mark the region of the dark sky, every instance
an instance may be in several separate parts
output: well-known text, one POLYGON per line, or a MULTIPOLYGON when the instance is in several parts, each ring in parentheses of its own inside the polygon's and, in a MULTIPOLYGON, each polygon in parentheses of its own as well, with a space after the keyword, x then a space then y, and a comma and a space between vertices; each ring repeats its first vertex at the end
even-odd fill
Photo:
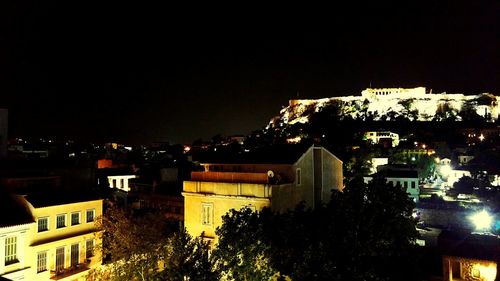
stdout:
POLYGON ((327 6, 290 6, 284 2, 279 6, 259 6, 249 2, 244 5, 200 6, 193 2, 183 6, 143 4, 141 0, 131 5, 120 3, 107 4, 86 2, 67 4, 44 1, 15 1, 0 4, 0 106, 10 108, 10 136, 53 136, 95 141, 111 141, 148 144, 155 141, 168 141, 172 143, 189 143, 198 138, 208 139, 217 134, 245 134, 262 127, 298 94, 302 98, 318 98, 358 93, 370 85, 374 87, 404 87, 425 86, 437 91, 472 93, 490 92, 500 96, 500 41, 500 10, 498 1, 400 1, 392 3, 377 1, 372 5, 350 1, 349 7, 336 1, 327 6))

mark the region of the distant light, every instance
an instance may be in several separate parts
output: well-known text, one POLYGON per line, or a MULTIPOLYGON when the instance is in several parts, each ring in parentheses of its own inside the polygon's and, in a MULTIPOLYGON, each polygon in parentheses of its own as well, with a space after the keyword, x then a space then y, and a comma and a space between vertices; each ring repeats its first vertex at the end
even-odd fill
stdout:
POLYGON ((486 210, 482 210, 482 211, 476 213, 470 216, 469 218, 474 224, 476 228, 476 230, 490 230, 493 222, 493 216, 489 214, 486 210))
POLYGON ((248 149, 244 149, 244 152, 250 152, 250 150, 248 149))
POLYGON ((67 156, 71 157, 75 157, 75 153, 71 153, 67 156))
POLYGON ((132 151, 132 147, 129 147, 126 146, 123 148, 129 151, 132 151))
POLYGON ((413 161, 415 161, 416 159, 413 155, 411 159, 413 161))
POLYGON ((426 147, 425 143, 424 145, 423 143, 422 148, 425 149, 426 147))
POLYGON ((186 153, 190 151, 191 149, 191 147, 189 146, 185 146, 184 149, 185 154, 186 153))
POLYGON ((484 136, 482 133, 479 137, 479 140, 482 141, 486 138, 484 136))
POLYGON ((300 143, 301 139, 301 137, 300 136, 296 136, 298 137, 290 138, 286 139, 286 142, 290 144, 295 144, 300 143))

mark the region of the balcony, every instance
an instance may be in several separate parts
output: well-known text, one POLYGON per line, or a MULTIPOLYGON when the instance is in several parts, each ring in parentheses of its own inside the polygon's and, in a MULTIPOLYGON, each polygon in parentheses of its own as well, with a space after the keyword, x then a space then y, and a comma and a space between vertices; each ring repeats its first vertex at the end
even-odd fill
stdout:
POLYGON ((49 279, 54 280, 60 280, 67 277, 83 272, 90 269, 86 263, 82 263, 57 271, 52 271, 51 269, 51 274, 55 274, 49 279))

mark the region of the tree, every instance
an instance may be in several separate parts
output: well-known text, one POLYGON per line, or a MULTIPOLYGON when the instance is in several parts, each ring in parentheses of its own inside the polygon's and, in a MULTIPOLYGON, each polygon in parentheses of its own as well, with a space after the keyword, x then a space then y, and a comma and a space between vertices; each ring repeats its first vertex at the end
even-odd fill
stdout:
POLYGON ((220 280, 218 271, 214 268, 214 259, 209 256, 209 244, 198 237, 193 239, 184 229, 179 232, 174 234, 169 240, 169 242, 165 250, 164 268, 160 275, 163 280, 182 281, 186 280, 195 281, 205 281, 220 280))
POLYGON ((125 280, 158 280, 158 276, 157 270, 163 255, 162 249, 166 243, 166 239, 161 219, 157 216, 147 215, 139 217, 133 217, 128 213, 116 207, 111 206, 102 217, 97 220, 97 226, 100 231, 103 243, 100 247, 103 253, 105 261, 113 263, 111 266, 107 266, 105 271, 92 272, 87 280, 114 280, 118 281, 125 280))
POLYGON ((115 207, 110 207, 97 223, 103 238, 103 245, 100 246, 107 261, 107 265, 91 271, 87 279, 92 281, 109 280, 115 281, 128 280, 164 280, 175 281, 180 280, 204 281, 219 280, 219 274, 214 269, 213 259, 209 258, 208 244, 199 238, 194 239, 189 236, 184 229, 175 231, 162 220, 161 216, 153 214, 135 215, 115 207))
POLYGON ((388 185, 383 178, 376 178, 367 186, 359 176, 348 183, 343 192, 334 191, 330 203, 312 210, 300 205, 295 209, 284 213, 274 213, 266 208, 257 214, 248 210, 232 211, 224 217, 224 225, 216 231, 220 238, 218 247, 214 253, 220 261, 221 268, 225 271, 230 279, 241 280, 267 280, 272 275, 283 278, 287 276, 294 280, 418 280, 417 267, 414 242, 418 235, 412 215, 414 204, 401 186, 388 185), (403 272, 397 268, 405 268, 403 272))
POLYGON ((219 240, 216 248, 213 253, 214 257, 218 262, 217 267, 229 280, 244 281, 253 281, 267 280, 276 272, 270 266, 267 253, 269 246, 264 239, 263 225, 259 219, 259 214, 248 208, 245 208, 240 211, 232 210, 223 217, 223 225, 216 230, 219 240))
POLYGON ((474 185, 476 184, 475 180, 470 177, 466 176, 462 176, 458 181, 453 184, 453 189, 456 193, 461 194, 472 194, 474 190, 474 185))

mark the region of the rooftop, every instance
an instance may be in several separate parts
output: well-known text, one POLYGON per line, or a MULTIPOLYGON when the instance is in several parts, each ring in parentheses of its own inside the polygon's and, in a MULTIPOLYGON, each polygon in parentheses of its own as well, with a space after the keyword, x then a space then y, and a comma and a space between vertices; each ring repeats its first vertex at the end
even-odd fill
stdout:
POLYGON ((94 194, 88 191, 85 192, 87 193, 70 192, 62 190, 50 190, 50 191, 31 193, 25 196, 25 199, 30 203, 36 208, 48 207, 51 206, 68 204, 82 202, 97 200, 102 199, 96 194, 94 194))
POLYGON ((0 197, 0 212, 3 214, 9 214, 4 216, 0 216, 0 227, 3 227, 19 225, 34 222, 34 220, 28 208, 25 206, 14 197, 6 193, 1 192, 0 197))

